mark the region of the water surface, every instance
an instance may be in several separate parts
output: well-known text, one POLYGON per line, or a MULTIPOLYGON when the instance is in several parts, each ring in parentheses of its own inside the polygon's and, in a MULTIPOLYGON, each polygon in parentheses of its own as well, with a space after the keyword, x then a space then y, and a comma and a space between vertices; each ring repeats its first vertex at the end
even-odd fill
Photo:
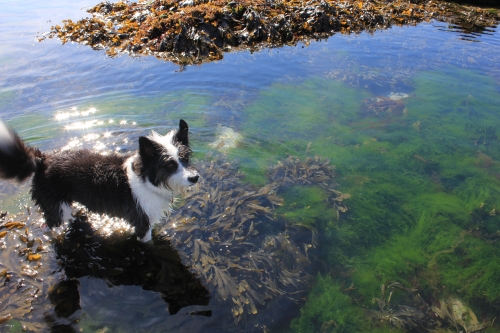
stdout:
MULTIPOLYGON (((500 35, 494 27, 481 35, 466 35, 440 22, 423 23, 415 27, 396 27, 373 34, 335 35, 326 40, 257 52, 234 52, 218 62, 184 68, 152 58, 106 57, 104 53, 78 44, 61 45, 57 40, 36 41, 36 37, 64 19, 78 19, 87 15, 82 8, 96 3, 80 0, 69 3, 53 0, 41 4, 33 1, 6 1, 0 17, 0 116, 30 144, 45 150, 86 147, 107 153, 135 150, 137 138, 152 129, 163 134, 176 127, 180 118, 189 122, 196 166, 205 171, 206 193, 216 189, 235 198, 253 192, 261 194, 253 199, 271 210, 242 225, 214 231, 200 222, 196 231, 190 218, 230 211, 235 203, 218 197, 210 211, 195 212, 198 198, 182 206, 159 232, 172 242, 158 241, 153 248, 134 242, 125 226, 107 238, 81 227, 72 229, 53 246, 39 228, 40 216, 35 213, 28 221, 29 232, 44 239, 43 266, 26 263, 39 271, 36 277, 18 275, 39 291, 30 311, 21 311, 12 282, 7 283, 9 299, 1 307, 2 314, 14 313, 5 330, 55 331, 60 328, 93 332, 276 331, 319 332, 390 331, 390 320, 371 320, 365 309, 382 313, 375 299, 382 299, 389 308, 408 304, 411 292, 397 290, 391 304, 381 290, 395 282, 418 291, 430 305, 454 297, 471 308, 480 320, 491 321, 499 310, 500 251, 497 240, 500 223, 496 212, 500 196, 500 151, 498 145, 500 90, 500 35), (330 174, 325 184, 287 183, 278 177, 282 165, 309 171, 318 161, 330 174), (267 252, 273 262, 257 261, 261 268, 249 268, 255 257, 267 252), (183 298, 178 291, 190 289, 177 280, 191 281, 195 292, 183 298), (203 254, 216 257, 217 263, 203 262, 203 254), (249 244, 235 243, 239 233, 249 244), (216 284, 226 274, 233 279, 216 284)), ((23 213, 25 205, 31 205, 26 183, 20 187, 4 182, 1 188, 1 209, 23 213)), ((1 264, 13 272, 18 265, 19 229, 8 234, 1 264)))

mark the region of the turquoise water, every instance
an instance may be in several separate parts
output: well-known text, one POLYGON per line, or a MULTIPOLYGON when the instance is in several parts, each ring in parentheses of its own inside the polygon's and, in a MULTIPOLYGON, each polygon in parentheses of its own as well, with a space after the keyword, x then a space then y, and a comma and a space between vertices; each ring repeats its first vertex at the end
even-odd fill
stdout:
MULTIPOLYGON (((0 317, 12 312, 13 318, 1 328, 15 332, 24 327, 33 331, 144 332, 224 331, 367 332, 398 330, 396 316, 399 306, 417 306, 414 297, 418 292, 429 307, 454 303, 464 306, 468 322, 457 323, 463 328, 489 324, 500 310, 500 249, 498 244, 500 192, 499 106, 500 102, 500 35, 495 27, 480 35, 467 35, 440 22, 423 23, 415 27, 397 27, 372 34, 336 35, 326 40, 256 52, 233 52, 218 62, 184 68, 152 58, 106 57, 104 53, 78 44, 61 45, 58 40, 35 41, 52 26, 68 18, 75 20, 88 15, 80 8, 96 4, 88 1, 63 2, 54 0, 42 3, 30 1, 6 1, 0 14, 0 116, 30 144, 45 150, 86 147, 104 152, 134 150, 137 138, 152 129, 163 134, 178 125, 180 117, 188 122, 196 163, 206 181, 198 193, 179 204, 175 214, 157 232, 171 240, 172 250, 160 240, 151 248, 128 239, 128 232, 106 238, 90 232, 80 237, 75 226, 52 247, 38 228, 39 216, 30 217, 29 232, 44 239, 43 265, 35 278, 19 273, 27 285, 40 290, 31 310, 21 311, 12 282, 0 294, 4 299, 0 317), (290 170, 306 173, 319 169, 326 178, 321 181, 298 181, 290 170), (209 220, 219 214, 237 218, 214 230, 209 220), (191 295, 178 280, 190 281, 206 291, 191 295), (251 194, 260 208, 236 201, 251 194), (255 215, 242 223, 244 213, 254 209, 255 215), (174 302, 182 307, 176 314, 171 314, 174 302), (102 264, 109 258, 118 268, 102 264), (204 193, 214 193, 208 200, 204 193)), ((20 187, 3 182, 0 193, 1 211, 22 212, 30 203, 26 183, 20 187)), ((25 229, 8 232, 1 265, 15 272, 19 260, 16 245, 25 229)), ((444 329, 453 329, 448 318, 444 329)), ((486 331, 498 332, 498 324, 486 331)))

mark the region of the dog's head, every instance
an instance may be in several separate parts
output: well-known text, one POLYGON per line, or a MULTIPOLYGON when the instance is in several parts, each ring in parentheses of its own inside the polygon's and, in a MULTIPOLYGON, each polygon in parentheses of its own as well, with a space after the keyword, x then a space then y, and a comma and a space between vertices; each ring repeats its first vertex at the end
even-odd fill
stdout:
POLYGON ((188 126, 186 122, 181 119, 179 125, 179 129, 170 132, 163 136, 153 131, 151 135, 139 138, 139 146, 140 166, 139 170, 140 175, 144 180, 148 180, 155 186, 161 188, 166 188, 176 193, 184 192, 189 187, 197 183, 199 178, 199 173, 195 168, 189 165, 189 160, 191 153, 189 146, 188 133, 188 126))

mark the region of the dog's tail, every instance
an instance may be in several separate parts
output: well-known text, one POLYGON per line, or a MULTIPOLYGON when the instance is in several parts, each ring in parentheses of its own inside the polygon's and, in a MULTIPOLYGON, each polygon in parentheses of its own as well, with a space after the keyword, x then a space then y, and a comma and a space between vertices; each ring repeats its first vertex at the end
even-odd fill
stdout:
POLYGON ((15 179, 19 181, 23 181, 30 176, 37 170, 37 159, 42 157, 41 153, 38 149, 26 146, 17 134, 9 127, 0 120, 0 178, 7 179, 15 179))

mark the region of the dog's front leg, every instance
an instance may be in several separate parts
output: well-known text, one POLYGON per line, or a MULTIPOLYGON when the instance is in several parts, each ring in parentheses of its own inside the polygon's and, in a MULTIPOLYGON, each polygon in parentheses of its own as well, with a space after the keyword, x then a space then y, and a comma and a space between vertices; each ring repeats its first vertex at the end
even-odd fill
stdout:
POLYGON ((148 215, 144 213, 140 206, 138 205, 135 210, 132 211, 133 215, 128 217, 128 219, 135 228, 135 233, 137 236, 139 241, 143 242, 147 242, 151 241, 152 237, 152 226, 155 224, 150 221, 152 219, 148 215))
POLYGON ((146 242, 150 242, 152 239, 152 229, 150 228, 146 233, 144 237, 140 238, 139 239, 138 237, 139 241, 146 243, 146 242))

